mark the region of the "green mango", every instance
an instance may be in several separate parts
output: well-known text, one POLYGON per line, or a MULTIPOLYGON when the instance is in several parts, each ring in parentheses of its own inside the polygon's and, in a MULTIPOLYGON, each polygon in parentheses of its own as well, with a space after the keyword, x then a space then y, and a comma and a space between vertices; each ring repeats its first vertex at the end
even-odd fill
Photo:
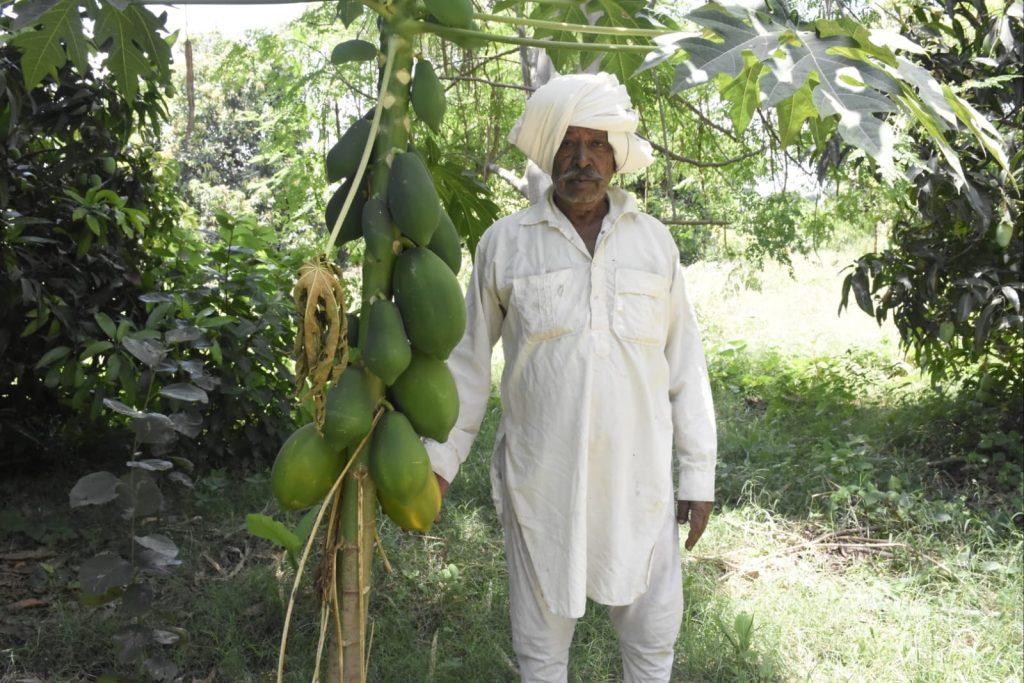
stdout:
POLYGON ((463 294, 456 277, 446 263, 429 249, 417 247, 405 250, 397 256, 393 280, 393 288, 408 338, 414 348, 439 360, 445 360, 463 335, 466 323, 466 315, 463 294))
POLYGON ((367 143, 371 127, 371 121, 361 117, 354 123, 328 152, 326 158, 326 173, 328 182, 336 182, 342 179, 354 176, 367 143))
POLYGON ((424 0, 428 11, 442 24, 456 28, 467 28, 472 24, 474 13, 470 0, 424 0))
POLYGON ((362 350, 362 361, 371 372, 389 386, 394 383, 409 365, 412 354, 399 310, 395 304, 386 300, 378 300, 371 305, 367 318, 366 333, 362 350))
POLYGON ((315 424, 311 422, 294 431, 281 447, 273 465, 270 478, 272 491, 281 506, 286 509, 298 509, 308 507, 323 499, 335 482, 343 466, 342 451, 331 448, 318 431, 315 424))
POLYGON ((445 90, 429 61, 421 59, 417 62, 412 82, 410 100, 416 115, 434 131, 438 133, 446 108, 445 90))
POLYGON ((429 243, 439 221, 441 209, 440 202, 429 172, 421 159, 416 153, 400 153, 395 154, 389 172, 387 192, 389 212, 397 228, 406 236, 418 245, 423 246, 429 243))
MULTIPOLYGON (((353 199, 352 204, 342 223, 337 240, 338 245, 354 240, 362 236, 361 217, 366 200, 365 191, 361 188, 353 199)), ((325 212, 325 221, 328 234, 333 230, 334 224, 343 206, 351 185, 351 179, 344 182, 335 192, 327 204, 325 212)))
POLYGON ((362 218, 363 234, 366 244, 366 252, 374 258, 380 260, 394 257, 394 243, 398 235, 387 209, 385 202, 378 196, 372 196, 366 203, 363 209, 362 218))
POLYGON ((455 382, 444 361, 437 360, 414 351, 408 367, 390 387, 390 395, 395 406, 404 413, 417 433, 444 444, 458 417, 459 403, 455 382))
POLYGON ((455 227, 447 213, 442 210, 437 229, 428 246, 430 250, 439 256, 449 267, 456 276, 460 272, 462 260, 461 239, 455 227))
POLYGON ((419 437, 406 417, 399 412, 392 411, 385 414, 377 424, 370 443, 369 469, 380 497, 403 504, 408 504, 422 490, 431 474, 431 467, 428 455, 419 437))

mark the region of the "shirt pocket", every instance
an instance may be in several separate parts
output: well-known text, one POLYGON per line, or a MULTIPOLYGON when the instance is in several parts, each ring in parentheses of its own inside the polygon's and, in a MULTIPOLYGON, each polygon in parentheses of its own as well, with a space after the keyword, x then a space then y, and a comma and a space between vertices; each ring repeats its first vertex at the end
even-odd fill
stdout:
POLYGON ((658 274, 625 268, 618 268, 615 273, 615 292, 614 329, 619 338, 636 343, 653 345, 664 344, 667 331, 669 279, 658 274))
POLYGON ((530 342, 547 341, 575 331, 580 327, 576 322, 573 280, 573 269, 569 268, 531 276, 512 279, 513 304, 522 322, 525 338, 530 342))

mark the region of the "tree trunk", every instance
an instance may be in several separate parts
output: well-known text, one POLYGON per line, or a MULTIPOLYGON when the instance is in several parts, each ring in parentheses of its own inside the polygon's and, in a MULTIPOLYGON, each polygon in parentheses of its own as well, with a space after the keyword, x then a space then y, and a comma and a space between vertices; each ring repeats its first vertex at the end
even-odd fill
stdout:
MULTIPOLYGON (((340 608, 342 642, 338 643, 337 634, 332 644, 328 680, 332 683, 362 683, 366 680, 367 642, 366 632, 377 509, 375 488, 368 469, 368 448, 364 448, 355 461, 342 486, 337 563, 337 591, 340 608)), ((409 118, 408 113, 409 91, 412 69, 412 46, 408 38, 397 34, 388 23, 381 27, 381 47, 386 54, 391 41, 397 41, 390 83, 380 83, 380 88, 387 88, 372 160, 368 169, 370 193, 386 199, 388 173, 394 153, 407 151, 409 118)), ((395 24, 411 9, 411 2, 402 0, 395 24)), ((364 291, 362 298, 363 311, 369 307, 368 293, 364 291)))

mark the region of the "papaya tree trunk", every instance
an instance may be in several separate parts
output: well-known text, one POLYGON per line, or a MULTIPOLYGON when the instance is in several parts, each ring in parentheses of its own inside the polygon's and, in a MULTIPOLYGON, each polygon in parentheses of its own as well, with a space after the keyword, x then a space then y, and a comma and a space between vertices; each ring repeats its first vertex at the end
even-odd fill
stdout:
MULTIPOLYGON (((374 543, 376 536, 376 515, 377 505, 374 485, 368 469, 368 448, 364 448, 347 475, 342 487, 336 578, 338 599, 340 603, 341 643, 333 642, 327 679, 332 682, 362 683, 366 680, 367 648, 367 621, 374 543)), ((412 45, 409 38, 398 33, 394 28, 410 14, 411 2, 401 2, 395 7, 398 11, 391 22, 381 24, 382 51, 395 50, 392 75, 389 82, 380 84, 380 88, 386 89, 383 100, 380 124, 370 168, 368 185, 370 193, 386 200, 389 167, 395 153, 407 151, 409 125, 408 108, 412 65, 412 45)), ((364 312, 368 310, 372 295, 365 287, 361 301, 364 312)), ((363 265, 372 268, 375 264, 363 265)))

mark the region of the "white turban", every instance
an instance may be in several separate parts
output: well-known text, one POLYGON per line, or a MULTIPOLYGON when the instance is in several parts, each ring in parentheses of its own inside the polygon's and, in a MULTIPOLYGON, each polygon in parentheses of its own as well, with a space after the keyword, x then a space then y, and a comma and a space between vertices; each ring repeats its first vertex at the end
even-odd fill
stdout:
POLYGON ((611 74, 602 72, 595 74, 576 74, 555 77, 536 90, 527 102, 523 113, 507 138, 529 158, 550 176, 555 153, 562 141, 569 126, 574 126, 607 131, 609 142, 613 149, 618 173, 627 173, 641 170, 653 161, 651 144, 635 135, 639 117, 633 109, 625 87, 611 74))

